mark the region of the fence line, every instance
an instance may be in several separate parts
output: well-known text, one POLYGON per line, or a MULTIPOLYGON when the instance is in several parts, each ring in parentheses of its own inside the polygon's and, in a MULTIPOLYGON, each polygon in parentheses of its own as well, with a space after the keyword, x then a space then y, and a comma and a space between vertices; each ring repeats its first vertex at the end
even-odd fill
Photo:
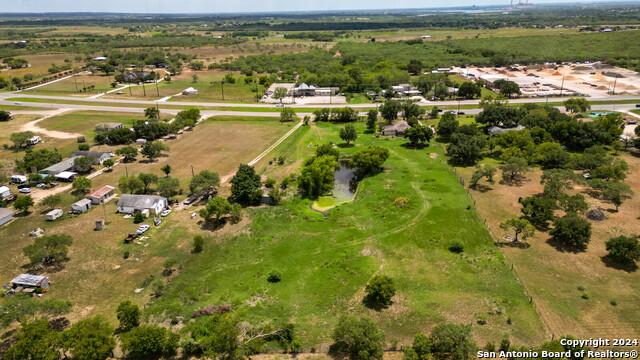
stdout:
MULTIPOLYGON (((505 256, 505 261, 506 261, 516 280, 520 285, 524 293, 529 299, 529 301, 533 306, 544 327, 546 332, 551 335, 551 340, 555 339, 555 335, 552 331, 550 327, 545 320, 540 314, 540 311, 536 302, 530 292, 526 287, 522 281, 518 273, 514 264, 509 262, 505 256)), ((467 195, 475 206, 476 205, 476 201, 471 194, 468 187, 465 189, 465 179, 459 175, 455 167, 451 167, 453 173, 457 176, 458 180, 463 187, 466 191, 467 195)), ((478 215, 483 219, 484 223, 493 239, 496 246, 500 247, 499 237, 495 236, 487 220, 479 211, 478 215)))

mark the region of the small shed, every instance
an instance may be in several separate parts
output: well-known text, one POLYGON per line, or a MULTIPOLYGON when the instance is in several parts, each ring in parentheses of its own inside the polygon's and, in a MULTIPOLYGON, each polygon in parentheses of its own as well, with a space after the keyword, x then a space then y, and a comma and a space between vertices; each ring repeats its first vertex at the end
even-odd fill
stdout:
POLYGON ((0 199, 4 199, 10 196, 11 194, 9 187, 5 186, 0 186, 0 199))
POLYGON ((80 200, 72 205, 71 207, 74 212, 79 212, 81 213, 86 211, 90 209, 92 205, 91 200, 85 198, 85 199, 80 200))
POLYGON ((101 203, 106 202, 115 195, 115 187, 108 185, 106 185, 88 194, 86 198, 90 200, 92 204, 96 205, 101 203))
POLYGON ((10 210, 6 208, 0 208, 0 226, 5 224, 12 220, 13 218, 13 211, 10 210))
POLYGON ((61 209, 54 209, 46 214, 46 220, 51 221, 57 220, 59 218, 63 216, 63 210, 61 209))
POLYGON ((21 274, 15 278, 11 282, 12 286, 14 289, 18 287, 29 288, 35 288, 46 289, 50 285, 48 276, 39 275, 25 274, 21 274))

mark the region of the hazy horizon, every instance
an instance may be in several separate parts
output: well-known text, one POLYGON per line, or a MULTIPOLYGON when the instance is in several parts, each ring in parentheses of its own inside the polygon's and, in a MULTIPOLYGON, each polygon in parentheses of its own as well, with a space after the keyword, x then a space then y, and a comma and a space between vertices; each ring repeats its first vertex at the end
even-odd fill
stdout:
MULTIPOLYGON (((441 1, 428 0, 424 1, 397 0, 390 5, 388 1, 376 0, 354 0, 350 1, 336 0, 317 1, 313 0, 239 0, 234 2, 215 0, 182 0, 176 9, 176 1, 164 0, 112 0, 108 2, 93 0, 76 1, 63 0, 53 3, 49 0, 16 0, 5 5, 0 13, 119 13, 142 14, 209 14, 232 13, 281 12, 332 11, 394 10, 401 9, 444 8, 474 6, 510 5, 511 0, 449 0, 444 7, 441 1)), ((623 2, 618 0, 585 1, 581 0, 529 0, 530 3, 539 4, 563 3, 568 4, 589 4, 605 2, 623 2)))

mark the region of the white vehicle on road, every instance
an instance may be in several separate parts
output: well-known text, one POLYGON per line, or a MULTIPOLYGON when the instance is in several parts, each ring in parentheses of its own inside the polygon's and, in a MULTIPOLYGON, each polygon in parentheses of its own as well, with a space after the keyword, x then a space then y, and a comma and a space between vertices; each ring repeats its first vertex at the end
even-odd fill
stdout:
POLYGON ((144 224, 139 227, 136 232, 138 234, 142 234, 146 232, 150 227, 150 225, 148 225, 144 224))

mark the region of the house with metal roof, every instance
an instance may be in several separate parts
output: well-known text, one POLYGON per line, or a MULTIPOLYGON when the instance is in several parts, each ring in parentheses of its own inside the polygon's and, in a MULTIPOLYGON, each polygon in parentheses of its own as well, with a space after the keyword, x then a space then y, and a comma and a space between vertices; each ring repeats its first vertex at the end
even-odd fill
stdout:
POLYGON ((315 96, 316 94, 316 87, 312 85, 307 85, 306 83, 302 83, 300 86, 292 88, 290 93, 294 96, 315 96))
POLYGON ((20 274, 10 282, 14 289, 19 287, 28 288, 36 288, 46 289, 50 285, 48 277, 43 275, 20 274))
POLYGON ((106 185, 92 192, 85 197, 90 200, 92 204, 96 205, 101 203, 106 202, 115 195, 115 187, 108 185, 106 185))
POLYGON ((75 164, 75 159, 81 156, 73 156, 46 168, 41 171, 42 173, 46 173, 54 176, 59 174, 63 172, 71 171, 75 164))
POLYGON ((86 151, 74 151, 71 153, 71 157, 91 157, 95 159, 100 165, 106 160, 111 158, 112 154, 108 152, 86 151))
POLYGON ((85 198, 78 201, 71 206, 72 211, 81 213, 86 211, 90 209, 92 205, 92 204, 91 200, 85 198))
POLYGON ((108 132, 113 130, 122 128, 123 124, 122 123, 112 122, 106 122, 104 123, 100 123, 95 126, 95 131, 98 132, 104 132, 108 133, 108 132))
POLYGON ((136 212, 147 213, 156 215, 162 212, 168 206, 168 200, 164 197, 153 195, 141 195, 123 194, 117 203, 118 208, 118 212, 130 214, 136 212))

